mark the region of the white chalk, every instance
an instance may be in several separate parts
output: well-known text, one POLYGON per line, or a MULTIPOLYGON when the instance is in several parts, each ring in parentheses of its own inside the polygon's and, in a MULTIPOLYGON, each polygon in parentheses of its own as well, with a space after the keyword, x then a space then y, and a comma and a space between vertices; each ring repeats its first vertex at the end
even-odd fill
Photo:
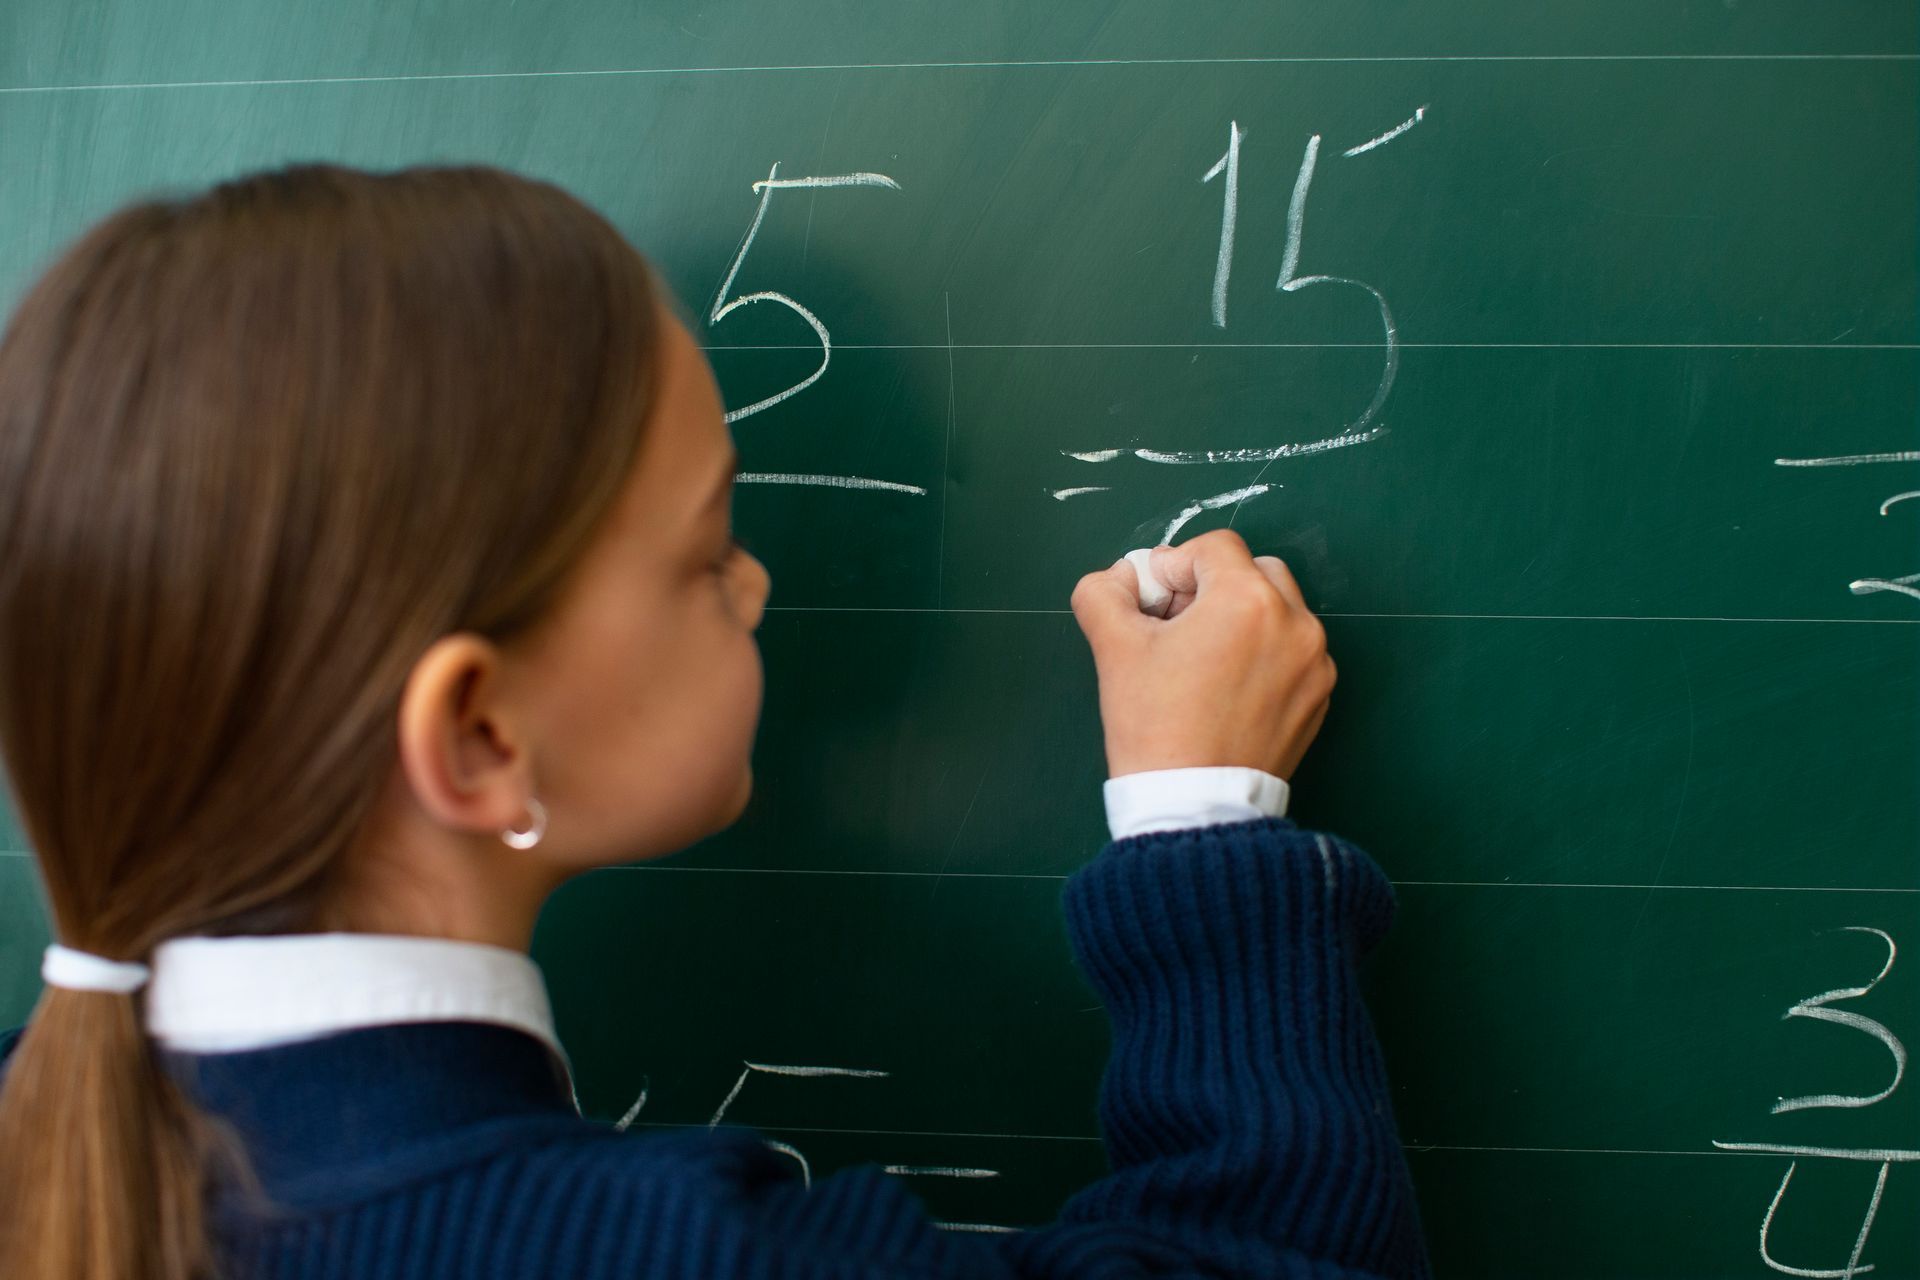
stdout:
POLYGON ((1153 572, 1150 562, 1151 548, 1140 548, 1127 553, 1123 559, 1132 565, 1137 577, 1141 612, 1165 618, 1174 594, 1153 572))

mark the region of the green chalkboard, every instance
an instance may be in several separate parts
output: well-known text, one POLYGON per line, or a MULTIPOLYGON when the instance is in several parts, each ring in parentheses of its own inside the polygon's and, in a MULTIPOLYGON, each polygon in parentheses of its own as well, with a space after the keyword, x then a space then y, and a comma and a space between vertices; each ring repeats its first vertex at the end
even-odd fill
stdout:
MULTIPOLYGON (((558 181, 599 207, 658 262, 686 304, 736 410, 818 381, 733 423, 749 474, 858 477, 876 486, 746 482, 736 524, 774 573, 757 796, 735 830, 663 863, 592 872, 554 897, 535 938, 588 1111, 618 1117, 648 1088, 640 1125, 703 1125, 746 1071, 729 1116, 790 1141, 821 1171, 858 1160, 995 1169, 996 1178, 914 1180, 941 1218, 1013 1225, 1041 1220, 1102 1165, 1093 1106, 1107 1023, 1071 964, 1056 905, 1061 879, 1101 845, 1101 759, 1091 666, 1065 604, 1073 579, 1136 544, 1228 523, 1291 563, 1326 623, 1343 676, 1330 723, 1297 781, 1296 814, 1368 846, 1399 884, 1401 918, 1367 975, 1437 1263, 1446 1277, 1765 1277, 1773 1263, 1839 1275, 1855 1252, 1881 1278, 1920 1276, 1920 1080, 1865 1106, 1776 1108, 1783 1098, 1884 1093, 1920 1026, 1920 504, 1920 448, 1920 9, 1890 0, 1106 3, 603 0, 11 0, 0 13, 0 288, 9 298, 80 227, 131 197, 291 159, 488 161, 558 181), (746 1062, 885 1071, 829 1078, 752 1073, 746 1062), (1883 1030, 1787 1015, 1842 1009, 1883 1030), (712 312, 756 290, 778 301, 712 312)), ((0 866, 0 1023, 25 1016, 43 936, 30 860, 16 833, 0 866)))

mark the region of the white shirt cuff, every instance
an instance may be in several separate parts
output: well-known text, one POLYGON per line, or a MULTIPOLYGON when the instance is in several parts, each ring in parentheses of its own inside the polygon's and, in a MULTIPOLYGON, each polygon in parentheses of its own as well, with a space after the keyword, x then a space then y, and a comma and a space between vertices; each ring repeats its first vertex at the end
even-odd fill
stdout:
POLYGON ((1151 832, 1167 831, 1285 815, 1290 796, 1289 783, 1274 775, 1251 767, 1231 766, 1204 766, 1143 771, 1109 779, 1102 786, 1110 833, 1115 840, 1151 832))

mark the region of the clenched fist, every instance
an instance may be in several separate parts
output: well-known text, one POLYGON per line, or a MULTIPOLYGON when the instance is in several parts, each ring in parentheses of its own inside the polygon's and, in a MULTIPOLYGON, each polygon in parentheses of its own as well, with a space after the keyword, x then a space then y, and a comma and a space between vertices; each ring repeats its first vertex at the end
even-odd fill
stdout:
POLYGON ((1153 572, 1174 594, 1165 619, 1141 613, 1138 577, 1126 560, 1081 578, 1072 594, 1071 605, 1095 657, 1109 776, 1153 769, 1217 765, 1251 766, 1288 779, 1323 723, 1336 674, 1320 621, 1309 610, 1289 570, 1277 556, 1253 557, 1241 536, 1224 528, 1151 552, 1153 572))

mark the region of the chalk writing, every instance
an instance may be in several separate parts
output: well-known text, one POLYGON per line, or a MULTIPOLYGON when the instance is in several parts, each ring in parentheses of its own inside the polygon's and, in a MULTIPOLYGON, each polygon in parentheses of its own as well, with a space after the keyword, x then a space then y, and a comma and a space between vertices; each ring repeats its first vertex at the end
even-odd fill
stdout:
POLYGON ((643 1079, 642 1089, 635 1101, 629 1108, 615 1123, 615 1130, 624 1131, 632 1125, 644 1107, 649 1097, 650 1079, 643 1079))
POLYGON ((1897 948, 1891 936, 1878 928, 1851 926, 1844 931, 1874 934, 1887 946, 1887 960, 1874 978, 1862 986, 1839 988, 1799 1002, 1788 1009, 1784 1018, 1809 1018, 1847 1027, 1878 1039, 1892 1055, 1894 1066, 1893 1076, 1885 1088, 1871 1095, 1822 1094, 1780 1099, 1772 1109, 1775 1114, 1805 1109, 1866 1107, 1884 1100, 1892 1094, 1903 1078, 1907 1057, 1903 1045, 1884 1024, 1854 1012, 1829 1007, 1836 1002, 1865 996, 1891 971, 1897 956, 1897 948))
POLYGON ((796 485, 809 485, 850 489, 881 490, 924 495, 928 492, 924 487, 852 476, 825 474, 769 473, 743 473, 735 474, 736 483, 762 483, 796 485))
MULTIPOLYGON (((1778 1154, 1792 1157, 1763 1215, 1759 1230, 1759 1255, 1765 1266, 1778 1273, 1829 1280, 1847 1280, 1874 1270, 1873 1264, 1861 1261, 1874 1222, 1882 1202, 1892 1164, 1920 1160, 1920 1151, 1876 1148, 1847 1148, 1714 1140, 1713 1145, 1722 1150, 1778 1154), (1805 1267, 1780 1261, 1772 1253, 1771 1235, 1774 1223, 1801 1158, 1874 1162, 1880 1167, 1848 1259, 1842 1267, 1805 1267)), ((1853 1011, 1833 1008, 1836 1003, 1865 997, 1891 972, 1899 951, 1891 934, 1873 926, 1848 926, 1840 931, 1875 936, 1886 946, 1886 959, 1876 974, 1863 984, 1835 988, 1792 1004, 1783 1015, 1783 1019, 1805 1018, 1836 1025, 1865 1034, 1888 1050, 1895 1069, 1886 1087, 1871 1094, 1824 1093, 1779 1098, 1771 1110, 1772 1114, 1821 1109, 1855 1109, 1875 1106, 1891 1096, 1903 1080, 1907 1057, 1904 1045, 1884 1023, 1853 1011)))
POLYGON ((1775 464, 1784 467, 1821 467, 1920 461, 1920 450, 1812 458, 1775 458, 1775 464))
MULTIPOLYGON (((1384 354, 1381 373, 1367 406, 1336 435, 1313 441, 1222 449, 1106 448, 1062 451, 1064 456, 1083 463, 1105 464, 1127 457, 1160 465, 1262 464, 1250 484, 1187 504, 1167 522, 1160 541, 1169 542, 1186 523, 1204 511, 1232 505, 1231 524, 1243 503, 1280 486, 1262 483, 1271 463, 1374 441, 1385 431, 1376 421, 1393 388, 1399 361, 1398 331, 1385 296, 1371 284, 1345 275, 1300 273, 1307 202, 1318 163, 1322 137, 1316 133, 1307 139, 1290 198, 1277 290, 1289 294, 1321 285, 1345 286, 1366 293, 1377 308, 1382 329, 1384 354)), ((1227 297, 1234 262, 1242 142, 1248 134, 1235 120, 1230 122, 1227 149, 1202 176, 1202 183, 1223 177, 1222 212, 1209 310, 1215 327, 1227 326, 1227 297)), ((1365 155, 1399 137, 1425 119, 1429 107, 1423 105, 1406 121, 1340 153, 1344 158, 1365 155)), ((1113 486, 1071 486, 1048 491, 1057 500, 1110 490, 1113 486)))
MULTIPOLYGON (((754 1074, 804 1078, 885 1079, 891 1075, 887 1070, 814 1065, 779 1064, 744 1061, 742 1071, 705 1126, 709 1131, 720 1125, 754 1074)), ((1001 1177, 1000 1170, 966 1166, 885 1163, 881 1170, 888 1175, 904 1177, 930 1177, 975 1180, 1001 1177)), ((812 1189, 812 1165, 804 1153, 790 1143, 762 1136, 763 1145, 795 1161, 800 1170, 803 1188, 812 1189)), ((958 1222, 934 1220, 931 1225, 943 1230, 983 1233, 1017 1233, 1019 1228, 982 1222, 958 1222)), ((616 1130, 625 1131, 634 1123, 649 1097, 648 1082, 644 1082, 640 1095, 614 1126, 616 1130)))
MULTIPOLYGON (((1920 451, 1891 451, 1887 452, 1804 458, 1779 457, 1774 460, 1776 466, 1793 468, 1846 467, 1920 461, 1920 451)), ((1920 601, 1920 573, 1894 577, 1865 577, 1849 581, 1848 588, 1851 593, 1862 596, 1884 592, 1902 594, 1920 601)), ((1878 508, 1880 516, 1887 516, 1894 505, 1920 496, 1920 490, 1909 490, 1894 494, 1883 501, 1878 508)))
POLYGON ((1849 590, 1855 595, 1864 595, 1884 591, 1889 591, 1907 595, 1920 600, 1920 589, 1913 584, 1920 583, 1920 573, 1894 578, 1869 578, 1857 579, 1849 583, 1849 590))
POLYGON ((1350 158, 1369 152, 1402 135, 1424 119, 1428 107, 1423 105, 1417 109, 1412 117, 1400 124, 1376 137, 1346 150, 1342 153, 1343 157, 1350 158))
POLYGON ((753 1073, 758 1072, 774 1075, 801 1077, 823 1077, 884 1078, 889 1074, 881 1070, 816 1066, 799 1066, 745 1062, 741 1074, 708 1123, 708 1129, 716 1127, 723 1119, 753 1073))
POLYGON ((1222 216, 1212 299, 1212 315, 1214 324, 1223 329, 1226 325, 1227 288, 1232 266, 1234 234, 1238 200, 1239 148, 1244 134, 1236 122, 1230 122, 1228 149, 1200 180, 1208 183, 1224 172, 1222 216))
POLYGON ((1267 484, 1256 484, 1233 490, 1197 501, 1187 506, 1169 523, 1160 540, 1162 544, 1169 544, 1182 526, 1204 511, 1242 502, 1252 497, 1265 493, 1278 486, 1267 484))
MULTIPOLYGON (((762 224, 776 190, 878 187, 899 191, 899 184, 885 173, 862 172, 781 179, 777 162, 766 177, 751 186, 761 197, 752 221, 713 300, 707 319, 710 328, 742 307, 770 301, 788 308, 812 328, 820 345, 820 364, 800 382, 745 406, 725 412, 725 422, 732 423, 777 405, 813 385, 825 374, 831 362, 832 340, 828 328, 814 312, 786 293, 765 289, 728 298, 762 224)), ((925 487, 853 476, 754 472, 737 475, 739 482, 819 486, 847 489, 926 495, 925 487)))

